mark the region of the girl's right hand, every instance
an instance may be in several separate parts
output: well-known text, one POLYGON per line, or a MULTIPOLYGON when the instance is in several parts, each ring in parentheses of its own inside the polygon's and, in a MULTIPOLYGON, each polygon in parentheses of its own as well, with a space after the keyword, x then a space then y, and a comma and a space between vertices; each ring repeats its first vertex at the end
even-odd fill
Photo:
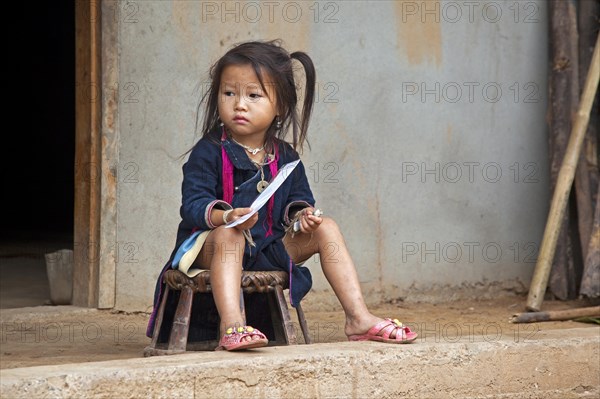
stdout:
MULTIPOLYGON (((253 210, 250 208, 235 208, 229 214, 227 219, 229 224, 242 216, 248 214, 253 210)), ((241 231, 245 230, 250 229, 255 225, 258 220, 259 214, 257 212, 245 222, 239 225, 235 226, 235 228, 241 231)))

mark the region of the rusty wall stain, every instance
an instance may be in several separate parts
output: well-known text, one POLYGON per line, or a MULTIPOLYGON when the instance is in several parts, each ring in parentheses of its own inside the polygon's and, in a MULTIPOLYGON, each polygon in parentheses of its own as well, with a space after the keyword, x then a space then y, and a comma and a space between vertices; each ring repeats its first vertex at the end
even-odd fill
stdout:
POLYGON ((403 50, 402 56, 406 57, 410 65, 416 65, 426 63, 434 63, 436 67, 440 67, 442 60, 442 42, 441 31, 440 2, 437 0, 423 1, 419 2, 404 0, 398 0, 394 2, 397 25, 397 45, 399 49, 403 50))

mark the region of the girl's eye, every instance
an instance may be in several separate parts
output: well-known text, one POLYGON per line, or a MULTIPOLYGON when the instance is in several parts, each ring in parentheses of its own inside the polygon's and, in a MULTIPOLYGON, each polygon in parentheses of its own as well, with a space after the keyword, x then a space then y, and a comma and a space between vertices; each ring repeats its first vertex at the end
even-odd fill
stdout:
POLYGON ((234 93, 231 91, 225 91, 224 94, 226 96, 234 96, 234 93))
POLYGON ((251 98, 258 98, 262 97, 262 95, 258 93, 253 93, 248 96, 251 98))

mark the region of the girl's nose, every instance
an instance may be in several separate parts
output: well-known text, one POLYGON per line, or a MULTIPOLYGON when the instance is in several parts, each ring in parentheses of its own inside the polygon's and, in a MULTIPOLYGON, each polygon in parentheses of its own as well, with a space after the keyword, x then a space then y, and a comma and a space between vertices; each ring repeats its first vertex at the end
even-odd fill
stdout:
POLYGON ((246 102, 243 95, 241 95, 236 98, 234 109, 234 110, 239 111, 247 111, 246 102))

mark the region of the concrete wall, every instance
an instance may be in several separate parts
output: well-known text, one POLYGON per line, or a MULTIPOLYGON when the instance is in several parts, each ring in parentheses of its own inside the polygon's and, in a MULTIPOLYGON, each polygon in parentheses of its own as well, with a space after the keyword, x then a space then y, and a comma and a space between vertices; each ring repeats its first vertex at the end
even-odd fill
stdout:
MULTIPOLYGON (((489 1, 381 1, 267 2, 151 1, 118 3, 114 20, 118 26, 119 148, 117 195, 117 226, 116 309, 148 310, 156 278, 173 246, 179 214, 182 155, 200 138, 194 130, 195 110, 211 64, 235 43, 246 40, 282 38, 288 51, 304 50, 312 56, 318 71, 318 94, 309 135, 312 150, 302 156, 319 206, 341 225, 370 303, 399 298, 447 297, 446 288, 473 287, 512 289, 528 285, 543 232, 549 193, 545 113, 547 98, 547 22, 545 1, 519 2, 489 1)), ((328 287, 316 260, 309 262, 315 278, 313 298, 328 287)))

